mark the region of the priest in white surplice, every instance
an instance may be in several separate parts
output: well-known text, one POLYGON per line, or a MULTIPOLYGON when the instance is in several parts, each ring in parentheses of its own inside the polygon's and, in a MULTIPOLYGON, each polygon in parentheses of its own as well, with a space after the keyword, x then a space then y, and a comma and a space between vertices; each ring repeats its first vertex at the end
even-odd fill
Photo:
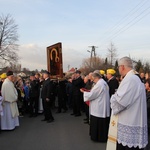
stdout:
MULTIPOLYGON (((120 84, 118 89, 114 95, 112 95, 111 100, 111 106, 113 115, 114 115, 118 116, 117 127, 117 134, 116 141, 117 141, 116 145, 117 145, 116 149, 119 150, 137 150, 142 149, 146 146, 148 142, 147 140, 148 136, 147 129, 147 115, 146 96, 144 84, 141 81, 139 76, 136 71, 132 70, 133 66, 132 61, 129 57, 122 57, 118 62, 119 72, 123 79, 120 84)), ((110 130, 111 128, 111 124, 114 122, 110 122, 110 130)), ((115 150, 112 147, 111 148, 111 150, 115 150)))
POLYGON ((102 78, 101 74, 100 74, 99 70, 97 70, 92 73, 92 79, 95 84, 91 90, 90 92, 87 92, 82 89, 79 90, 84 93, 84 101, 90 101, 89 108, 90 106, 90 132, 91 140, 99 142, 106 142, 107 140, 108 131, 110 116, 110 101, 109 92, 109 88, 107 84, 102 78))
POLYGON ((6 78, 2 86, 2 91, 1 89, 2 96, 4 100, 3 101, 3 116, 1 116, 1 130, 11 130, 15 129, 16 126, 19 126, 19 121, 18 117, 19 115, 18 111, 17 102, 16 103, 18 96, 15 86, 14 88, 13 80, 14 82, 14 76, 12 71, 8 71, 7 74, 7 80, 6 78))

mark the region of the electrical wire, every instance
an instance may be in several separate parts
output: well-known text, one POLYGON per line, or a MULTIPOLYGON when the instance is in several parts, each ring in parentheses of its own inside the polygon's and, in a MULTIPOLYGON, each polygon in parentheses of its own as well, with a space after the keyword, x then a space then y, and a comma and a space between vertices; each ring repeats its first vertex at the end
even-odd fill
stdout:
POLYGON ((109 35, 100 42, 104 43, 102 42, 105 41, 109 39, 110 40, 111 40, 116 37, 121 33, 125 31, 132 26, 141 20, 146 16, 150 13, 148 13, 144 14, 140 19, 136 20, 137 18, 141 16, 144 12, 148 10, 150 7, 147 8, 135 17, 133 18, 131 18, 133 15, 134 14, 137 12, 139 12, 139 9, 145 5, 148 1, 146 1, 141 5, 139 4, 141 4, 141 2, 136 5, 132 10, 132 11, 131 11, 126 15, 127 16, 123 18, 119 21, 118 25, 116 24, 117 25, 113 27, 110 33, 114 31, 115 28, 117 30, 112 34, 109 35), (133 20, 130 21, 124 26, 120 29, 117 29, 119 25, 122 21, 123 20, 123 21, 127 20, 128 17, 130 13, 131 15, 130 14, 130 18, 133 20), (131 12, 132 12, 134 13, 131 14, 131 12), (124 18, 125 18, 127 19, 124 20, 124 18), (138 7, 139 5, 140 5, 140 7, 138 7), (134 9, 136 11, 133 11, 134 9))

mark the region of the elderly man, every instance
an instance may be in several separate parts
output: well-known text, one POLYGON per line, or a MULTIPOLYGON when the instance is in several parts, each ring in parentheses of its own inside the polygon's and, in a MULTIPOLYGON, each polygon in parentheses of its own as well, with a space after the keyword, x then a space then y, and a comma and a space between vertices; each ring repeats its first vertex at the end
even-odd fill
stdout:
POLYGON ((113 69, 107 69, 107 73, 106 78, 107 76, 107 81, 109 88, 109 92, 111 98, 112 95, 112 93, 113 95, 118 88, 119 84, 119 83, 115 76, 116 71, 113 69))
MULTIPOLYGON (((117 134, 117 138, 116 136, 117 144, 117 150, 136 150, 143 149, 147 144, 148 143, 147 138, 148 135, 147 130, 147 115, 146 96, 144 84, 141 81, 141 80, 137 74, 137 72, 133 70, 133 66, 132 61, 129 57, 124 57, 119 60, 118 65, 119 72, 123 79, 121 82, 117 91, 111 98, 111 102, 112 114, 118 116, 118 117, 119 118, 114 121, 110 122, 110 130, 111 132, 111 128, 117 124, 117 130, 116 128, 117 134)), ((116 138, 109 136, 108 141, 116 138)), ((110 150, 113 150, 112 146, 111 146, 110 150)))
POLYGON ((92 88, 90 92, 87 92, 82 89, 79 90, 84 93, 84 101, 90 101, 90 132, 91 140, 101 142, 105 142, 107 141, 108 129, 109 125, 110 109, 110 103, 109 92, 109 88, 107 84, 102 78, 101 74, 100 74, 99 70, 97 70, 93 72, 92 75, 93 82, 95 83, 94 87, 92 88))
POLYGON ((1 116, 1 129, 4 130, 11 130, 15 129, 16 126, 19 126, 19 122, 18 118, 19 114, 17 104, 16 100, 17 102, 18 95, 13 83, 14 79, 14 76, 12 71, 8 71, 7 73, 7 77, 2 85, 2 91, 1 89, 2 96, 4 100, 3 101, 3 116, 1 116))

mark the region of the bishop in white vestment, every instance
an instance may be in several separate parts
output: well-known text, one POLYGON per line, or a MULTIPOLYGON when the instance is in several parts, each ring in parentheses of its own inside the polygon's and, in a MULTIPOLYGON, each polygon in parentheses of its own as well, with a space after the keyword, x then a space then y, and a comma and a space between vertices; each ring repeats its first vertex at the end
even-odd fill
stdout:
POLYGON ((2 93, 3 101, 3 116, 1 116, 1 130, 11 130, 15 129, 16 126, 19 126, 19 121, 18 117, 19 115, 18 111, 17 102, 16 103, 18 96, 15 86, 14 88, 14 86, 13 82, 14 78, 13 73, 12 71, 8 71, 7 74, 7 79, 5 79, 4 84, 3 82, 1 93, 2 93))

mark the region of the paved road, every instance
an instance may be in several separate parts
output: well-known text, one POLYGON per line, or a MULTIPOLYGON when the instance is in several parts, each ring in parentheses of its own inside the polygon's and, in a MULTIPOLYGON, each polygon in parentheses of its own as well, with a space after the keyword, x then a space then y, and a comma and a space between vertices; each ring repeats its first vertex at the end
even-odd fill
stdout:
POLYGON ((30 118, 26 116, 22 118, 20 118, 20 127, 17 128, 13 131, 2 131, 0 135, 0 150, 105 150, 106 148, 106 143, 97 143, 90 140, 89 133, 89 125, 83 123, 83 118, 85 118, 84 113, 83 115, 79 117, 75 117, 70 115, 71 111, 66 113, 56 114, 54 113, 55 122, 51 123, 42 122, 41 119, 43 119, 43 115, 39 115, 38 117, 34 118, 30 118))

